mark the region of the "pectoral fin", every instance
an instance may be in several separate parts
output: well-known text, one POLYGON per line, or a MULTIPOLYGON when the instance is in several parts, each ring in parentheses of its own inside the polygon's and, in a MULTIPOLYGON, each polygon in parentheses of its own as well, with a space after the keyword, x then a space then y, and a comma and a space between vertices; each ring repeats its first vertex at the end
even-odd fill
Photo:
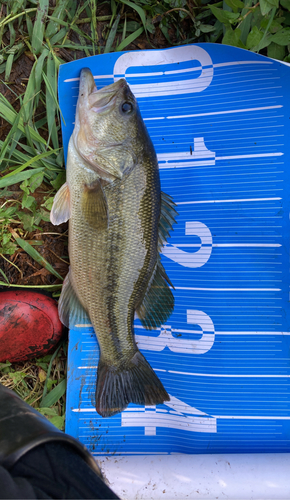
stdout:
POLYGON ((83 214, 85 219, 93 229, 101 230, 107 228, 108 224, 108 211, 106 198, 101 184, 99 180, 94 181, 91 185, 85 184, 82 199, 82 208, 83 214))
POLYGON ((50 217, 52 224, 57 225, 68 221, 70 217, 71 213, 70 206, 70 193, 69 188, 66 182, 59 190, 56 194, 54 200, 51 212, 50 217))

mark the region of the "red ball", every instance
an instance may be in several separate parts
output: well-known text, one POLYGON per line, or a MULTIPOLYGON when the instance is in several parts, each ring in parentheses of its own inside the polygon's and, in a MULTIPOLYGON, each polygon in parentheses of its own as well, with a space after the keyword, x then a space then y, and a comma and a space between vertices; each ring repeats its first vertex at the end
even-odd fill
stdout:
POLYGON ((58 315, 57 304, 55 300, 45 295, 36 292, 22 291, 9 291, 0 293, 0 362, 8 361, 13 362, 25 361, 37 357, 41 357, 49 353, 54 348, 61 338, 63 330, 63 326, 60 321, 58 315))

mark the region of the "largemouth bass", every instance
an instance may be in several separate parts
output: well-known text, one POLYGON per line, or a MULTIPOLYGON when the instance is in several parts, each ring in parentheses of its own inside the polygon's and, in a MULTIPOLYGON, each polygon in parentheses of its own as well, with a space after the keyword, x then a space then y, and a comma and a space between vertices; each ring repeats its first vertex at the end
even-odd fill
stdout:
POLYGON ((51 222, 57 225, 69 219, 69 244, 70 270, 64 282, 59 303, 59 317, 65 325, 83 323, 87 313, 94 328, 100 347, 100 357, 97 376, 96 401, 97 412, 105 418, 124 410, 129 403, 154 405, 169 401, 169 395, 145 358, 138 349, 133 335, 133 320, 136 312, 145 328, 158 327, 167 320, 174 308, 174 299, 170 287, 170 282, 161 263, 159 253, 175 220, 176 212, 171 197, 161 192, 158 165, 155 151, 139 110, 136 100, 124 78, 100 90, 96 88, 90 69, 82 69, 80 77, 80 83, 74 130, 69 143, 67 166, 67 181, 56 194, 51 214, 51 222))

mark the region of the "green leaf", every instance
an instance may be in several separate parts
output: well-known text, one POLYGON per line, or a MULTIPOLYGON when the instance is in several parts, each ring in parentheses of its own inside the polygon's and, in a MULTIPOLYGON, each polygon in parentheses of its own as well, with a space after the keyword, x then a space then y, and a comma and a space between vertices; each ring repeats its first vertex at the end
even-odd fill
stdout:
MULTIPOLYGON (((73 24, 69 24, 69 28, 75 31, 80 37, 82 36, 88 40, 92 42, 94 42, 94 40, 88 35, 83 31, 73 24)), ((47 15, 48 19, 50 19, 57 22, 58 23, 62 26, 68 27, 68 23, 61 20, 53 17, 54 16, 48 16, 47 15)), ((63 44, 64 42, 65 44, 66 37, 65 35, 64 40, 63 44)), ((83 46, 83 51, 85 47, 86 46, 83 46)))
POLYGON ((236 30, 232 30, 232 28, 228 28, 225 34, 225 35, 222 40, 222 44, 238 47, 243 48, 245 48, 244 44, 240 41, 241 31, 238 27, 236 30))
POLYGON ((41 167, 37 169, 26 170, 25 172, 21 172, 14 175, 7 177, 9 176, 2 177, 0 180, 0 188, 10 186, 17 183, 29 178, 36 173, 40 172, 44 170, 44 167, 41 167))
POLYGON ((59 32, 54 35, 50 40, 50 42, 53 47, 60 42, 61 42, 67 33, 69 29, 70 28, 62 27, 59 32))
POLYGON ((58 381, 57 379, 53 380, 49 378, 47 381, 47 389, 49 393, 52 389, 53 385, 55 385, 58 381))
POLYGON ((53 205, 54 199, 53 195, 52 197, 49 197, 41 206, 45 207, 46 209, 50 211, 53 205))
MULTIPOLYGON (((47 371, 47 377, 44 385, 42 399, 41 403, 42 403, 46 395, 48 387, 47 386, 51 371, 52 365, 53 362, 57 355, 60 349, 61 345, 62 344, 60 344, 52 355, 51 354, 49 365, 47 371)), ((46 405, 42 405, 40 406, 44 406, 46 405)))
MULTIPOLYGON (((9 2, 10 4, 12 3, 11 11, 11 15, 13 15, 17 14, 18 10, 22 9, 24 2, 24 0, 16 0, 13 2, 9 2)), ((25 5, 24 6, 25 8, 25 5)))
POLYGON ((14 54, 9 54, 8 58, 7 59, 5 71, 5 81, 7 82, 9 79, 12 67, 14 56, 14 54))
POLYGON ((64 157, 63 148, 61 148, 59 153, 58 154, 56 158, 56 164, 61 167, 65 166, 64 165, 64 157))
POLYGON ((246 47, 247 49, 251 49, 257 46, 262 39, 263 37, 263 33, 259 30, 257 26, 254 26, 248 36, 246 42, 246 47))
POLYGON ((32 9, 27 9, 24 11, 14 16, 9 15, 7 16, 3 16, 3 20, 1 21, 0 22, 0 28, 3 27, 10 22, 11 22, 20 17, 31 12, 34 12, 38 9, 34 8, 30 8, 32 9))
POLYGON ((230 26, 233 23, 239 18, 240 14, 238 13, 234 13, 220 9, 216 7, 213 5, 208 5, 208 6, 211 10, 213 14, 220 22, 226 26, 230 26))
POLYGON ((47 417, 50 422, 51 423, 60 430, 63 430, 64 428, 65 419, 65 415, 59 416, 57 410, 54 406, 53 408, 39 408, 37 409, 40 413, 46 417, 47 417))
POLYGON ((278 8, 279 6, 279 0, 267 0, 272 6, 273 7, 278 8))
POLYGON ((271 58, 279 60, 283 60, 285 56, 285 47, 272 42, 268 47, 267 50, 267 56, 271 58))
POLYGON ((20 189, 24 191, 27 194, 29 194, 28 181, 27 179, 23 181, 20 185, 20 189))
POLYGON ((33 24, 31 19, 29 15, 26 12, 26 23, 29 36, 30 39, 32 39, 33 28, 33 24))
POLYGON ((226 4, 232 9, 234 13, 238 12, 239 9, 243 9, 244 7, 244 3, 242 1, 238 0, 225 0, 226 4))
POLYGON ((43 81, 42 78, 42 74, 43 66, 45 62, 45 60, 49 52, 45 47, 42 51, 40 56, 35 64, 34 77, 35 85, 36 105, 37 106, 38 105, 39 97, 39 92, 41 88, 41 85, 43 81))
POLYGON ((126 26, 126 30, 128 33, 132 33, 139 29, 141 26, 142 25, 138 22, 134 21, 127 21, 126 26))
POLYGON ((290 0, 280 0, 280 3, 284 8, 289 10, 290 12, 290 0))
POLYGON ((33 192, 42 184, 44 176, 44 172, 42 171, 43 172, 39 172, 32 175, 29 181, 29 188, 31 193, 35 193, 33 192))
POLYGON ((9 23, 9 25, 10 39, 9 41, 11 45, 14 45, 16 37, 16 33, 14 28, 13 23, 9 23))
MULTIPOLYGON (((52 154, 57 152, 57 150, 51 150, 38 155, 32 158, 31 158, 22 165, 12 172, 11 172, 3 177, 2 176, 2 180, 13 176, 16 174, 17 174, 29 166, 30 166, 34 163, 38 162, 41 159, 46 158, 52 154)), ((1 180, 0 182, 0 188, 1 186, 1 180)))
POLYGON ((117 51, 121 51, 123 50, 131 43, 143 33, 144 29, 145 28, 141 27, 122 41, 115 50, 117 51))
MULTIPOLYGON (((269 1, 271 0, 260 0, 260 4, 261 14, 264 16, 269 13, 272 8, 273 8, 273 4, 269 1)), ((278 4, 279 2, 279 0, 277 0, 278 4)), ((276 3, 276 0, 274 0, 275 1, 276 3)))
POLYGON ((287 27, 280 30, 275 34, 271 36, 271 41, 278 45, 285 46, 290 44, 290 28, 287 28, 287 27))
POLYGON ((32 119, 34 112, 34 103, 36 95, 35 84, 35 73, 36 61, 32 68, 26 88, 20 112, 21 116, 23 116, 25 124, 25 129, 28 140, 29 140, 30 136, 29 130, 27 130, 27 124, 32 124, 32 119))
MULTIPOLYGON (((13 108, 4 96, 0 94, 0 116, 6 121, 13 125, 15 119, 17 119, 17 114, 14 110, 13 108)), ((42 138, 39 134, 39 133, 29 126, 28 127, 31 136, 34 140, 47 146, 46 140, 42 138)), ((23 133, 26 130, 23 124, 23 119, 21 118, 20 117, 18 127, 23 133)))
POLYGON ((104 53, 106 53, 110 52, 112 46, 116 35, 118 26, 120 19, 120 14, 118 14, 117 18, 116 18, 110 31, 109 35, 107 39, 106 45, 104 49, 104 53))
POLYGON ((272 8, 269 20, 266 28, 264 32, 263 37, 259 43, 259 44, 256 50, 258 52, 268 45, 270 44, 268 43, 267 42, 266 37, 270 38, 269 37, 269 33, 268 35, 269 30, 274 18, 276 12, 276 8, 272 8))
POLYGON ((146 16, 143 9, 139 6, 133 3, 128 0, 121 0, 121 4, 122 3, 126 5, 127 5, 136 11, 139 15, 143 24, 145 30, 146 32, 146 16))
POLYGON ((6 363, 1 362, 0 365, 0 369, 1 371, 6 368, 12 365, 11 364, 9 361, 6 361, 6 363))
MULTIPOLYGON (((9 281, 6 275, 2 269, 0 267, 0 272, 6 281, 8 285, 9 283, 9 281)), ((4 254, 8 252, 5 252, 5 246, 3 243, 3 249, 2 251, 4 254)), ((1 365, 3 364, 2 362, 1 365)), ((1 366, 0 369, 1 371, 1 366)), ((8 253, 9 255, 9 252, 8 253)))
POLYGON ((55 407, 50 408, 46 407, 42 408, 38 408, 37 410, 43 415, 48 418, 49 421, 59 429, 63 431, 65 419, 65 415, 59 416, 58 413, 58 409, 55 407))
MULTIPOLYGON (((54 416, 58 415, 58 411, 57 408, 53 407, 52 408, 48 407, 41 407, 36 410, 40 413, 45 416, 54 416)), ((37 363, 38 366, 41 366, 39 365, 41 364, 37 363)))
MULTIPOLYGON (((34 217, 26 213, 24 213, 21 218, 23 225, 23 229, 26 231, 32 232, 35 228, 34 227, 34 217)), ((31 200, 34 201, 35 201, 33 197, 28 197, 33 199, 31 200)))
POLYGON ((21 114, 19 113, 17 114, 12 127, 9 132, 3 144, 2 145, 0 155, 0 166, 10 142, 15 134, 16 130, 17 131, 20 118, 21 114))
POLYGON ((16 385, 21 382, 24 382, 24 378, 26 377, 26 373, 21 371, 18 371, 14 372, 9 372, 9 376, 12 380, 15 385, 16 385))
MULTIPOLYGON (((8 242, 7 244, 3 246, 2 251, 3 254, 13 255, 15 252, 17 248, 17 245, 11 242, 8 242)), ((1 282, 1 286, 6 285, 6 283, 1 282)), ((11 285, 9 284, 9 286, 13 286, 11 285)))
POLYGON ((57 86, 56 79, 57 78, 55 65, 53 56, 50 52, 47 59, 47 80, 46 89, 46 106, 47 122, 49 133, 48 143, 51 137, 54 149, 57 149, 59 147, 57 127, 56 126, 56 119, 57 101, 56 90, 57 86))
POLYGON ((206 24, 202 24, 202 22, 199 27, 201 32, 203 33, 207 33, 211 32, 215 30, 214 26, 206 24))
POLYGON ((41 219, 48 222, 50 221, 50 213, 43 208, 41 208, 38 214, 40 218, 41 221, 41 219))
POLYGON ((37 55, 41 51, 43 40, 45 27, 45 23, 48 12, 49 0, 39 0, 38 5, 36 17, 34 24, 32 36, 32 42, 31 42, 33 53, 37 55))
POLYGON ((2 238, 2 242, 5 246, 10 240, 12 235, 10 234, 12 233, 4 233, 2 238))
MULTIPOLYGON (((35 198, 34 197, 29 195, 26 193, 25 192, 22 198, 22 209, 25 208, 29 208, 34 204, 32 203, 36 204, 35 198)), ((32 227, 33 221, 32 222, 30 218, 29 222, 27 219, 26 225, 29 225, 29 227, 32 227)), ((23 214, 23 218, 25 216, 27 216, 31 218, 31 216, 27 214, 23 214)), ((26 230, 29 230, 25 228, 23 228, 26 230)), ((22 219, 23 221, 24 223, 24 219, 22 219)))
POLYGON ((60 113, 65 126, 65 121, 61 111, 59 105, 57 98, 56 91, 53 87, 50 81, 47 76, 43 71, 42 73, 44 81, 49 93, 53 100, 56 107, 60 113))
POLYGON ((64 379, 53 389, 49 392, 41 402, 40 405, 41 408, 46 407, 50 407, 57 403, 61 397, 65 394, 66 390, 66 380, 64 379))
POLYGON ((125 12, 125 18, 124 22, 122 36, 122 40, 120 41, 122 41, 126 38, 127 28, 127 15, 125 12))
POLYGON ((52 417, 49 419, 51 423, 52 424, 60 430, 64 430, 65 419, 65 415, 61 416, 58 416, 52 417))
MULTIPOLYGON (((54 9, 53 14, 55 18, 59 19, 64 20, 66 14, 66 10, 67 6, 70 1, 71 0, 59 0, 57 7, 54 9)), ((60 24, 54 21, 50 20, 47 26, 45 34, 47 38, 51 38, 52 36, 56 34, 59 29, 60 24)))
POLYGON ((51 181, 52 186, 57 190, 59 190, 62 185, 63 185, 66 180, 66 173, 65 171, 61 171, 57 176, 55 180, 51 181))

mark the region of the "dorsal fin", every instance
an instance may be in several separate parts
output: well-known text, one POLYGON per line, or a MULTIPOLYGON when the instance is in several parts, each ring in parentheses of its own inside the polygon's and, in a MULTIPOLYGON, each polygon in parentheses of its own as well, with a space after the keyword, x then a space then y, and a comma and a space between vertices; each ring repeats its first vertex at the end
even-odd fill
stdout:
MULTIPOLYGON (((155 328, 165 323, 174 310, 174 297, 169 286, 174 288, 167 275, 161 261, 160 255, 158 255, 157 263, 154 270, 142 303, 136 311, 138 316, 141 321, 143 326, 147 328, 155 328)), ((161 211, 159 224, 158 243, 158 250, 159 252, 166 242, 173 224, 176 223, 175 218, 178 214, 175 208, 175 204, 170 196, 161 191, 161 211)))

